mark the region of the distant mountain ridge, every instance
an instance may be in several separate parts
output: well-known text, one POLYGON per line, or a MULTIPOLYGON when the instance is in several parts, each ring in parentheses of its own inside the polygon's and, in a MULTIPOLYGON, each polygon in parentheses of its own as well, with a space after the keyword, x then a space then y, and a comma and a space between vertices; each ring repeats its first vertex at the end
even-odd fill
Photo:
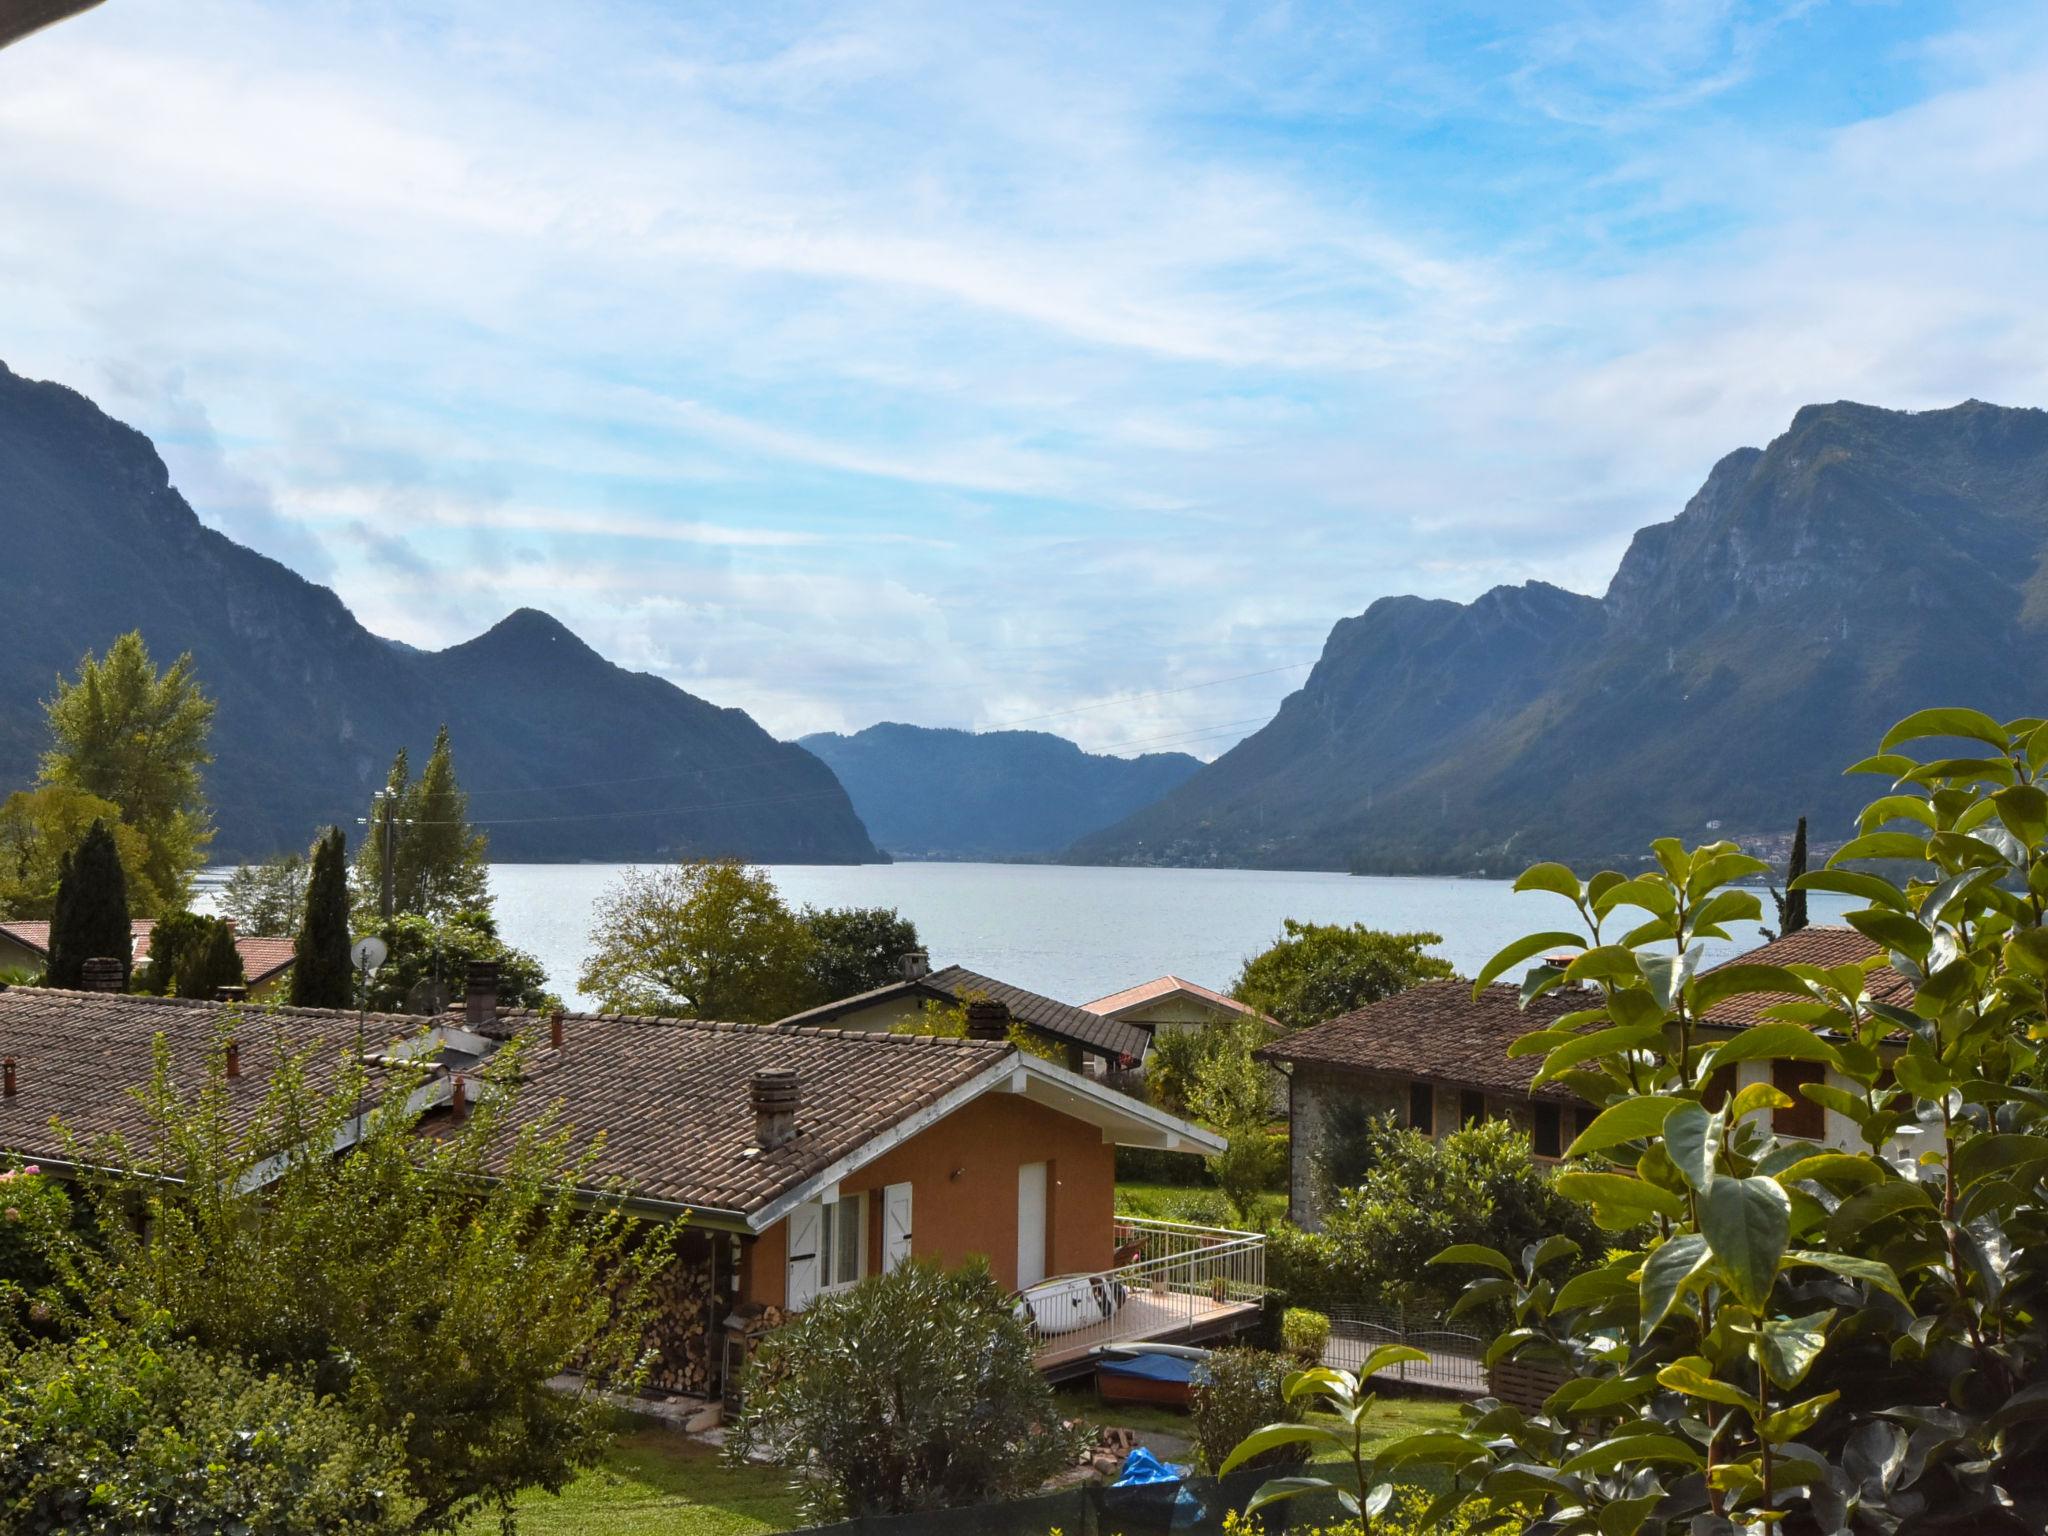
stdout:
POLYGON ((1184 753, 1158 753, 1130 759, 1084 753, 1075 743, 1051 733, 1026 731, 970 732, 883 722, 851 735, 819 732, 798 741, 834 769, 875 842, 894 856, 933 859, 1005 859, 1047 856, 1157 800, 1199 770, 1200 761, 1184 753))
POLYGON ((1595 862, 1638 854, 1650 837, 1778 833, 1810 814, 1817 839, 1839 841, 1878 781, 1841 777, 1898 717, 1930 704, 1970 705, 2002 718, 2048 713, 2048 681, 2038 665, 2048 633, 2048 412, 1973 402, 1914 414, 1849 403, 1805 407, 1770 447, 1728 453, 1675 520, 1640 529, 1601 599, 1538 583, 1494 589, 1469 604, 1390 596, 1334 626, 1315 670, 1268 724, 1153 805, 1073 845, 1071 862, 1211 864, 1388 872, 1505 873, 1541 857, 1595 862))
POLYGON ((422 758, 440 722, 449 724, 462 779, 497 860, 627 860, 729 854, 763 862, 849 863, 881 859, 831 770, 802 748, 778 742, 741 710, 716 707, 656 677, 615 667, 547 614, 521 609, 475 639, 439 652, 424 652, 366 631, 333 593, 204 526, 176 490, 150 441, 63 385, 25 380, 0 365, 0 514, 8 578, 0 612, 0 793, 32 783, 46 741, 41 707, 57 676, 128 629, 140 629, 160 665, 191 650, 204 688, 219 701, 206 784, 219 827, 216 858, 255 857, 306 845, 318 827, 337 821, 351 832, 400 745, 422 758))

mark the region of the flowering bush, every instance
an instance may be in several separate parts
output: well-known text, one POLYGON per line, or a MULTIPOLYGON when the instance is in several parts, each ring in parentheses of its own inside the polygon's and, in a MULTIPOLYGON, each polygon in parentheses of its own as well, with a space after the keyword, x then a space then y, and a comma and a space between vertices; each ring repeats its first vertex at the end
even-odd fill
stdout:
POLYGON ((62 1241, 72 1222, 72 1206, 61 1186, 32 1164, 0 1170, 0 1337, 15 1328, 42 1334, 58 1309, 62 1241))

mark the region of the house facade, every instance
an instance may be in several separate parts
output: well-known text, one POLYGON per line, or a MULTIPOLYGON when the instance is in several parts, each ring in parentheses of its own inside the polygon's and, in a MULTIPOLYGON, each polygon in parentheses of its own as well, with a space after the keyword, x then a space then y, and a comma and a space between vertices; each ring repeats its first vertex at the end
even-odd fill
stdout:
POLYGON ((1163 1030, 1189 1028, 1198 1029, 1246 1018, 1258 1019, 1277 1027, 1277 1022, 1240 1001, 1194 982, 1169 974, 1081 1005, 1086 1011, 1139 1026, 1152 1036, 1163 1030))
MULTIPOLYGON (((1433 1138, 1483 1120, 1505 1119, 1529 1136, 1538 1161, 1559 1159, 1594 1109, 1558 1084, 1532 1087, 1542 1056, 1508 1057, 1513 1041, 1594 1004, 1584 989, 1558 989, 1523 1006, 1516 985, 1492 985, 1475 996, 1469 982, 1431 981, 1276 1041, 1258 1054, 1287 1074, 1290 1129, 1290 1217, 1309 1230, 1320 1229, 1326 1196, 1319 1165, 1349 1116, 1392 1115, 1399 1123, 1433 1138)), ((1855 1123, 1799 1093, 1802 1083, 1846 1084, 1819 1062, 1742 1062, 1708 1092, 1715 1103, 1752 1082, 1772 1082, 1794 1102, 1771 1112, 1774 1131, 1846 1149, 1862 1147, 1855 1123)), ((1834 967, 1882 960, 1879 946, 1847 926, 1813 926, 1738 957, 1739 963, 1834 967)), ((1728 999, 1702 1024, 1705 1031, 1731 1033, 1762 1021, 1764 1011, 1782 998, 1763 995, 1728 999)), ((1885 965, 1873 966, 1866 986, 1874 1000, 1910 1004, 1911 985, 1885 965)))
MULTIPOLYGON (((754 1338, 819 1298, 916 1257, 953 1265, 979 1255, 1005 1289, 1028 1293, 1059 1276, 1110 1277, 1133 1236, 1114 1214, 1114 1159, 1119 1144, 1208 1154, 1222 1149, 1217 1137, 1001 1040, 936 1038, 800 1025, 753 1026, 603 1015, 538 1014, 496 1007, 490 967, 478 966, 464 1008, 430 1019, 374 1014, 366 1021, 367 1060, 382 1075, 401 1059, 428 1070, 414 1091, 430 1131, 484 1084, 479 1069, 512 1040, 521 1040, 519 1117, 555 1112, 583 1140, 604 1136, 597 1174, 624 1185, 636 1214, 681 1223, 675 1266, 662 1280, 654 1388, 703 1398, 720 1394, 754 1338)), ((14 1091, 0 1100, 0 1149, 61 1172, 64 1143, 49 1130, 55 1117, 87 1147, 106 1135, 143 1133, 131 1089, 147 1078, 156 1037, 167 1041, 174 1077, 191 1086, 202 1080, 208 1052, 232 1035, 240 1071, 228 1091, 253 1117, 280 1052, 306 1055, 316 1084, 329 1082, 358 1037, 355 1013, 17 987, 0 993, 0 1046, 14 1091)), ((1172 1337, 1249 1323, 1256 1307, 1212 1307, 1212 1271, 1185 1270, 1172 1337)))

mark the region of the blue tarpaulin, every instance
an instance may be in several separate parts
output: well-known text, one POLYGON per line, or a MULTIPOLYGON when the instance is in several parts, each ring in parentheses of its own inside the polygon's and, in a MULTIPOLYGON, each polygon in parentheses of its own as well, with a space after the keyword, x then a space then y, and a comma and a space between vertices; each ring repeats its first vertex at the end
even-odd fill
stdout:
POLYGON ((1129 1452, 1114 1486, 1125 1487, 1184 1481, 1190 1473, 1188 1468, 1162 1462, 1147 1448, 1140 1446, 1129 1452))

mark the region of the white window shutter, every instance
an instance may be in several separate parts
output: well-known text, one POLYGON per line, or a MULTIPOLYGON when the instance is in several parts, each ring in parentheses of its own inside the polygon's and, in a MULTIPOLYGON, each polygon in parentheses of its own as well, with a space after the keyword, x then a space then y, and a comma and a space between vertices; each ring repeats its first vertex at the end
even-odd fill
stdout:
POLYGON ((884 1212, 883 1219, 882 1260, 883 1273, 888 1273, 910 1258, 912 1251, 912 1185, 908 1182, 886 1186, 883 1197, 884 1212))
POLYGON ((786 1222, 787 1270, 785 1305, 790 1311, 802 1311, 817 1297, 821 1284, 821 1250, 823 1242, 822 1206, 816 1202, 808 1202, 794 1209, 786 1222))

